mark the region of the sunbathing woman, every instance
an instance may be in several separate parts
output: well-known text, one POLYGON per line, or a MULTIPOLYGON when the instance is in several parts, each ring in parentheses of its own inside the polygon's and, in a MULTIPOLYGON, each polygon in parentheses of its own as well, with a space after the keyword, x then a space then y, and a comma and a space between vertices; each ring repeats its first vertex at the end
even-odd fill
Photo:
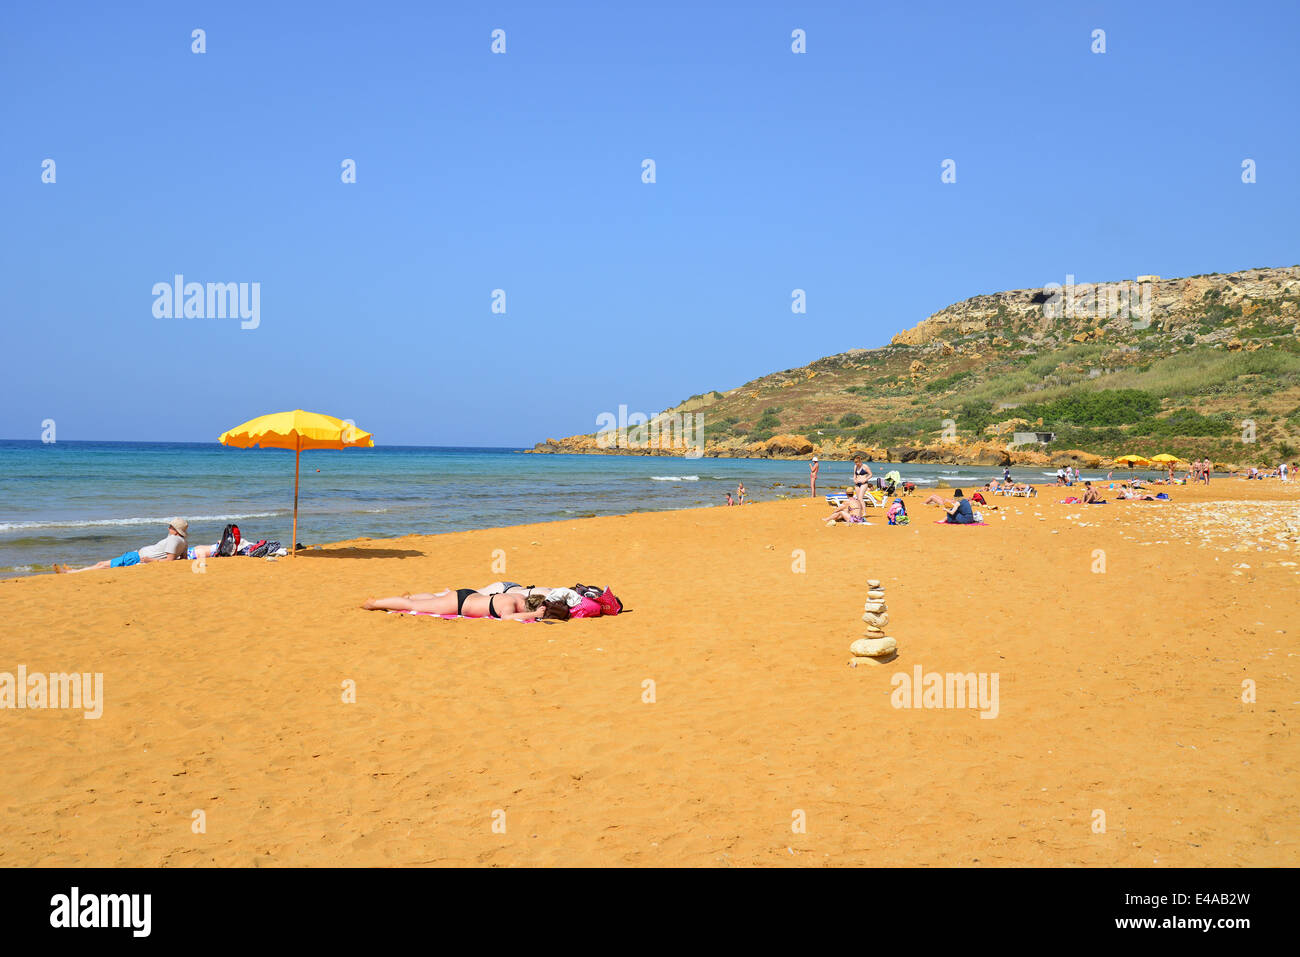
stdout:
POLYGON ((1122 500, 1149 501, 1162 501, 1155 496, 1147 493, 1143 493, 1133 489, 1125 489, 1120 491, 1117 497, 1122 500))
POLYGON ((569 616, 568 606, 564 601, 546 602, 542 595, 524 597, 517 594, 483 595, 472 589, 462 588, 454 592, 448 591, 426 597, 397 597, 367 600, 361 607, 366 610, 411 611, 442 615, 459 615, 470 618, 494 618, 506 620, 567 620, 569 616))
POLYGON ((838 522, 844 522, 850 524, 865 524, 865 504, 857 498, 849 497, 827 517, 826 523, 827 527, 833 526, 838 522))

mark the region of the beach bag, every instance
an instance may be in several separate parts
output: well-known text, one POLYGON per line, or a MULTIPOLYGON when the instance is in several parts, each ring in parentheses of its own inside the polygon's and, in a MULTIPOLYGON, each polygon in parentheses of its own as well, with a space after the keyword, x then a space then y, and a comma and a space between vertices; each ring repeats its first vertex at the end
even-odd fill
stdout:
POLYGON ((570 609, 570 617, 574 619, 581 618, 591 618, 600 617, 603 612, 602 607, 595 599, 582 595, 578 604, 570 609))
POLYGON ((214 557, 225 557, 234 555, 239 546, 240 534, 238 526, 234 524, 227 524, 224 528, 214 557))
POLYGON ((250 557, 261 558, 276 552, 283 546, 277 541, 271 540, 261 542, 250 551, 250 557))
POLYGON ((616 615, 622 612, 623 608, 623 603, 612 592, 607 586, 598 598, 595 599, 600 606, 604 615, 616 615))

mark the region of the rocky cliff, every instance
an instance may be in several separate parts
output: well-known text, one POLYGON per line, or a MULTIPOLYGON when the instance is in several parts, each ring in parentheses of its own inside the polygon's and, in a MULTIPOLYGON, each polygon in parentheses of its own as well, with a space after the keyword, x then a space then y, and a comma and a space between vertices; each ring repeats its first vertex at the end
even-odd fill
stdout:
POLYGON ((1062 284, 976 296, 940 310, 877 349, 853 349, 723 391, 702 392, 666 410, 644 427, 546 440, 533 451, 677 455, 690 448, 709 456, 867 458, 879 461, 926 461, 989 465, 1087 463, 1124 453, 1211 456, 1224 464, 1275 462, 1300 450, 1300 266, 1168 279, 1149 275, 1109 283, 1062 284), (1018 443, 1016 434, 1038 431, 1055 435, 1048 445, 1018 443))

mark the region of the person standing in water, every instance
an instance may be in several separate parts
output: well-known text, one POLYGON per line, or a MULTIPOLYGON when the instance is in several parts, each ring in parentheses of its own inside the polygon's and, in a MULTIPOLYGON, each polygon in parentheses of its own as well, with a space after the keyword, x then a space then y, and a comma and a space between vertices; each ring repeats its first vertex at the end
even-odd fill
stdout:
POLYGON ((737 492, 737 505, 743 505, 745 502, 745 495, 746 491, 742 481, 738 483, 737 492))
POLYGON ((816 489, 819 470, 819 464, 818 457, 814 455, 810 464, 811 497, 816 498, 816 489))

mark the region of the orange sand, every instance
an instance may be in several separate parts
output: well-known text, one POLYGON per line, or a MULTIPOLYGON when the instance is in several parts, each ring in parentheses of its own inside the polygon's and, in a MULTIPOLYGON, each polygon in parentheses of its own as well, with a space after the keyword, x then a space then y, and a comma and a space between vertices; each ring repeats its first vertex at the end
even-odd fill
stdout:
POLYGON ((1174 489, 1176 505, 1058 506, 1063 490, 1045 489, 1037 501, 995 499, 1009 515, 985 528, 940 528, 914 495, 912 527, 823 527, 821 500, 648 514, 333 546, 289 560, 210 560, 203 575, 184 563, 0 582, 0 670, 104 672, 106 709, 98 722, 69 711, 2 711, 0 865, 946 865, 1293 866, 1300 862, 1296 642, 1300 549, 1259 551, 1226 532, 1207 545, 1165 526, 1186 503, 1231 498, 1300 502, 1300 489, 1224 480, 1209 489, 1174 489), (391 616, 357 609, 366 597, 483 584, 501 578, 552 585, 612 582, 632 613, 613 619, 546 625, 391 616), (987 721, 972 710, 904 710, 891 707, 891 676, 920 666, 934 672, 997 672, 1000 715, 987 721), (900 657, 886 666, 847 667, 869 577, 883 579, 900 657), (1242 680, 1255 680, 1259 703, 1242 703, 1242 680), (356 681, 356 704, 341 702, 344 679, 356 681), (206 833, 192 833, 192 811, 205 811, 206 833), (1106 573, 1093 574, 1094 549, 1105 550, 1106 573), (505 550, 507 571, 493 571, 494 549, 505 550), (656 702, 643 703, 645 680, 655 681, 656 702), (495 810, 505 811, 505 834, 492 830, 495 810), (1105 812, 1105 833, 1094 833, 1095 809, 1105 812))

